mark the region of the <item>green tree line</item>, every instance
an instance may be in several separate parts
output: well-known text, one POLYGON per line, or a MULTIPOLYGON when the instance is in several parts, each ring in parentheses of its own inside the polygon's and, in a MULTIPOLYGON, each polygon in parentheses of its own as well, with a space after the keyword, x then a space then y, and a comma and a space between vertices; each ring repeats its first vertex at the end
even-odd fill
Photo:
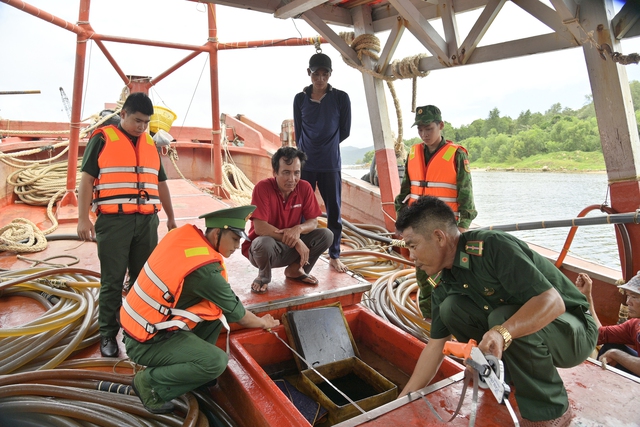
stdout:
MULTIPOLYGON (((446 122, 443 132, 444 137, 465 147, 468 151, 471 164, 475 162, 486 164, 517 162, 532 156, 551 153, 580 151, 585 152, 601 152, 602 150, 592 97, 588 95, 584 107, 576 110, 567 107, 563 108, 560 103, 554 103, 545 113, 524 111, 515 119, 507 116, 501 116, 498 108, 493 108, 486 119, 478 119, 469 124, 455 128, 446 122)), ((640 81, 631 81, 630 88, 637 121, 640 122, 640 81)), ((417 137, 403 141, 407 149, 413 145, 421 142, 421 138, 417 137)), ((362 163, 370 163, 375 151, 365 153, 362 163)))

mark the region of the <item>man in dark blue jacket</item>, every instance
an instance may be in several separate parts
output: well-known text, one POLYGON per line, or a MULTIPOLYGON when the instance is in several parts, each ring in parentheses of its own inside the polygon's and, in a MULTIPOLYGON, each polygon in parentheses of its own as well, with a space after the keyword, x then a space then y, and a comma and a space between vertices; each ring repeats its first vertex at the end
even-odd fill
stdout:
POLYGON ((306 154, 308 159, 302 172, 302 179, 310 183, 314 191, 317 185, 326 207, 327 219, 327 227, 333 232, 334 238, 329 250, 331 267, 340 272, 347 272, 347 267, 339 260, 342 223, 340 214, 341 204, 341 168, 340 143, 349 136, 351 124, 351 108, 348 94, 327 84, 332 72, 331 60, 326 54, 316 53, 310 58, 308 71, 312 84, 294 97, 294 122, 297 147, 306 154))

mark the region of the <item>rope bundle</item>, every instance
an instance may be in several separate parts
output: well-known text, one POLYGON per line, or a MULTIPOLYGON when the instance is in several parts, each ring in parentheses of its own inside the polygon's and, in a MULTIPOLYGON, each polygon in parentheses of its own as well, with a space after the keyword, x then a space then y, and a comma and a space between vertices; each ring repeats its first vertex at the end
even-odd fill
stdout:
MULTIPOLYGON (((428 75, 429 71, 423 72, 419 70, 419 61, 428 56, 420 54, 399 60, 393 61, 390 65, 392 75, 388 76, 372 70, 360 65, 356 64, 348 57, 342 56, 344 62, 348 65, 374 77, 385 81, 390 91, 394 104, 398 125, 398 136, 394 144, 394 149, 398 158, 406 158, 406 150, 403 143, 403 124, 401 108, 393 83, 394 80, 412 78, 413 79, 412 92, 412 112, 415 112, 416 105, 417 83, 417 77, 424 77, 428 75)), ((380 42, 378 38, 372 34, 363 34, 354 38, 354 32, 341 32, 340 37, 354 49, 360 61, 366 56, 377 62, 379 60, 380 42)))

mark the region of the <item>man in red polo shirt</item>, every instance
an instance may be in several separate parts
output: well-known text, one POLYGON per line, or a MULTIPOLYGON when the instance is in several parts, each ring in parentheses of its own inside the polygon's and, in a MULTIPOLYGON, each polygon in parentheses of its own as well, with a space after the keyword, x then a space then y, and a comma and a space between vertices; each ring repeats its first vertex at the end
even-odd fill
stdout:
POLYGON ((308 182, 300 179, 306 156, 303 152, 291 147, 282 147, 272 157, 273 178, 264 179, 257 184, 253 191, 251 204, 257 206, 251 217, 252 222, 249 233, 250 241, 243 242, 242 253, 259 270, 258 277, 253 281, 251 290, 255 293, 266 293, 270 281, 272 268, 286 267, 284 273, 287 279, 310 285, 318 285, 318 280, 309 273, 320 256, 333 242, 333 234, 329 229, 317 227, 317 217, 321 215, 321 211, 312 188, 308 182))

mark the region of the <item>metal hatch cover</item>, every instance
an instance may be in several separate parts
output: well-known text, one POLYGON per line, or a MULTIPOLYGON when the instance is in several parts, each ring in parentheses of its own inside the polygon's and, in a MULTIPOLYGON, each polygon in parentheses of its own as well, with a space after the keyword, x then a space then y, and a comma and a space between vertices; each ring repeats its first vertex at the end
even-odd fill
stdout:
MULTIPOLYGON (((283 316, 283 322, 290 341, 296 349, 314 368, 333 362, 347 359, 359 355, 358 351, 340 305, 331 306, 288 312, 283 316)), ((307 369, 303 362, 296 357, 296 361, 300 370, 307 369)))

